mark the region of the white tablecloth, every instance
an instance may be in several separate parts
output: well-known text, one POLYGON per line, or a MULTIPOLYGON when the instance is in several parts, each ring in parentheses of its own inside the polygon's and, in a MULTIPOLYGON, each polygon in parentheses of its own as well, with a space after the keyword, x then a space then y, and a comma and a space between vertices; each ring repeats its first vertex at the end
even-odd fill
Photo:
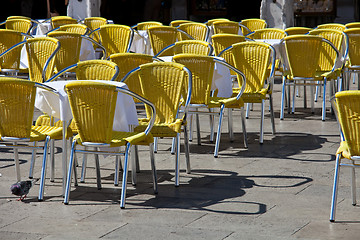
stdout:
MULTIPOLYGON (((220 97, 231 97, 232 95, 232 83, 231 76, 229 68, 228 68, 222 64, 215 62, 215 64, 212 83, 211 90, 218 90, 217 96, 220 97)), ((172 60, 172 56, 167 56, 165 57, 158 57, 161 59, 167 62, 173 61, 172 60)), ((215 57, 221 60, 223 60, 223 58, 215 57)))
MULTIPOLYGON (((44 83, 44 84, 57 90, 60 96, 57 95, 45 90, 38 88, 35 103, 35 107, 44 112, 60 120, 68 122, 73 118, 71 110, 69 103, 67 94, 64 89, 64 86, 68 83, 73 81, 53 81, 55 82, 44 83)), ((132 97, 126 94, 119 92, 117 98, 116 107, 113 126, 113 131, 130 131, 130 126, 138 126, 138 121, 137 114, 135 104, 132 97)), ((100 82, 113 85, 120 87, 127 88, 126 84, 121 82, 94 80, 96 82, 100 82)), ((87 81, 93 81, 92 79, 87 81)))
POLYGON ((139 31, 134 31, 134 35, 132 43, 130 47, 130 51, 132 52, 145 54, 154 55, 153 52, 149 38, 148 33, 146 30, 137 30, 139 31))

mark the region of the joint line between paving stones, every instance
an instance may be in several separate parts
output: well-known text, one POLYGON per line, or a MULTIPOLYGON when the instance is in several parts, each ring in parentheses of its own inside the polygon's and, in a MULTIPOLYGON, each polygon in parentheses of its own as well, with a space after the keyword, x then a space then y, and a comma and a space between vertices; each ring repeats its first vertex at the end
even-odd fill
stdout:
POLYGON ((30 217, 28 216, 26 217, 25 217, 16 221, 10 223, 5 225, 2 227, 0 227, 0 229, 4 228, 10 225, 21 221, 30 217))
POLYGON ((232 232, 226 236, 222 239, 220 240, 224 240, 234 234, 234 232, 232 232))
POLYGON ((298 232, 304 228, 311 223, 309 222, 311 221, 308 222, 297 230, 290 235, 294 235, 298 232))
POLYGON ((207 213, 205 213, 205 214, 195 219, 187 224, 183 225, 186 227, 191 224, 200 219, 209 214, 207 213))
POLYGON ((311 186, 313 185, 311 184, 309 184, 309 185, 305 187, 299 191, 294 194, 295 195, 297 195, 305 190, 311 186))
POLYGON ((127 223, 125 224, 110 231, 99 237, 100 238, 102 238, 117 230, 129 224, 127 223))

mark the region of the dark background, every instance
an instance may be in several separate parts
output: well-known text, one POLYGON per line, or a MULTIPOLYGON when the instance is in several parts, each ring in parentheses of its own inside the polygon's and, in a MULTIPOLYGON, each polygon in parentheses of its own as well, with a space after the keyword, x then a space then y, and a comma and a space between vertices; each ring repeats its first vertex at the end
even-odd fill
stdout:
MULTIPOLYGON (((114 23, 122 24, 132 26, 139 22, 152 20, 162 22, 167 25, 171 20, 171 0, 102 0, 101 9, 101 16, 114 21, 114 23)), ((201 21, 217 17, 225 17, 237 21, 247 18, 259 18, 261 0, 256 0, 246 1, 246 6, 243 0, 228 0, 224 2, 228 10, 221 12, 215 16, 207 13, 203 14, 193 14, 193 9, 191 9, 191 0, 188 0, 188 15, 195 20, 201 20, 201 21)), ((47 18, 47 9, 46 0, 6 0, 2 2, 0 10, 0 20, 5 21, 8 16, 17 15, 27 16, 36 19, 43 19, 47 18)), ((62 4, 65 0, 51 0, 52 3, 51 10, 62 4)), ((64 9, 58 9, 58 11, 64 13, 64 9)))

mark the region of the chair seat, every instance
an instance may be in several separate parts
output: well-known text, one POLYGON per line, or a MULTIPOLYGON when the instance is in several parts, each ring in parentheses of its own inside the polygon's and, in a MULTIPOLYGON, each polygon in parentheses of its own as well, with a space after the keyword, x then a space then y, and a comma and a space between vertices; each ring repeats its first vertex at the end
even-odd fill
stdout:
POLYGON ((228 98, 216 97, 211 97, 209 102, 208 105, 209 108, 218 107, 222 106, 220 105, 225 105, 226 108, 241 108, 244 106, 244 102, 242 98, 236 99, 236 94, 234 95, 233 93, 233 97, 228 98))
MULTIPOLYGON (((259 91, 260 92, 254 93, 248 93, 244 92, 241 97, 242 101, 246 103, 260 103, 263 101, 261 100, 267 99, 267 94, 271 94, 271 92, 269 92, 267 88, 264 88, 259 91)), ((239 88, 233 88, 233 96, 237 95, 240 90, 239 88)))
MULTIPOLYGON (((147 135, 143 132, 123 132, 113 131, 112 136, 111 142, 109 147, 117 147, 124 146, 128 143, 139 145, 148 145, 153 142, 153 137, 150 133, 147 135)), ((74 136, 74 140, 76 140, 79 145, 85 145, 81 140, 79 135, 74 136)))
MULTIPOLYGON (((50 136, 51 139, 53 139, 57 140, 62 139, 62 127, 52 126, 32 126, 30 138, 30 141, 37 141, 44 140, 46 137, 46 135, 50 136)), ((68 129, 67 134, 67 135, 71 136, 72 134, 70 129, 68 129)))
MULTIPOLYGON (((153 137, 176 137, 177 133, 181 133, 181 126, 185 124, 185 122, 181 119, 176 119, 176 121, 172 123, 168 124, 162 123, 164 124, 161 124, 155 123, 151 129, 151 133, 153 137)), ((139 120, 139 126, 135 127, 135 131, 140 131, 146 128, 148 124, 148 119, 144 118, 140 119, 139 120)))

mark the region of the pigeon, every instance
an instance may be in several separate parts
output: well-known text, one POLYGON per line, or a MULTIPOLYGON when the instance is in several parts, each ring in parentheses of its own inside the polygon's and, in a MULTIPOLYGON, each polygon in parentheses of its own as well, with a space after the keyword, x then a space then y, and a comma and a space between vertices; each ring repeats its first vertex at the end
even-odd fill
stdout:
POLYGON ((10 189, 13 195, 19 196, 21 197, 17 200, 20 201, 21 201, 25 199, 27 194, 28 194, 30 189, 38 179, 34 179, 34 180, 21 181, 13 184, 10 188, 10 189))

